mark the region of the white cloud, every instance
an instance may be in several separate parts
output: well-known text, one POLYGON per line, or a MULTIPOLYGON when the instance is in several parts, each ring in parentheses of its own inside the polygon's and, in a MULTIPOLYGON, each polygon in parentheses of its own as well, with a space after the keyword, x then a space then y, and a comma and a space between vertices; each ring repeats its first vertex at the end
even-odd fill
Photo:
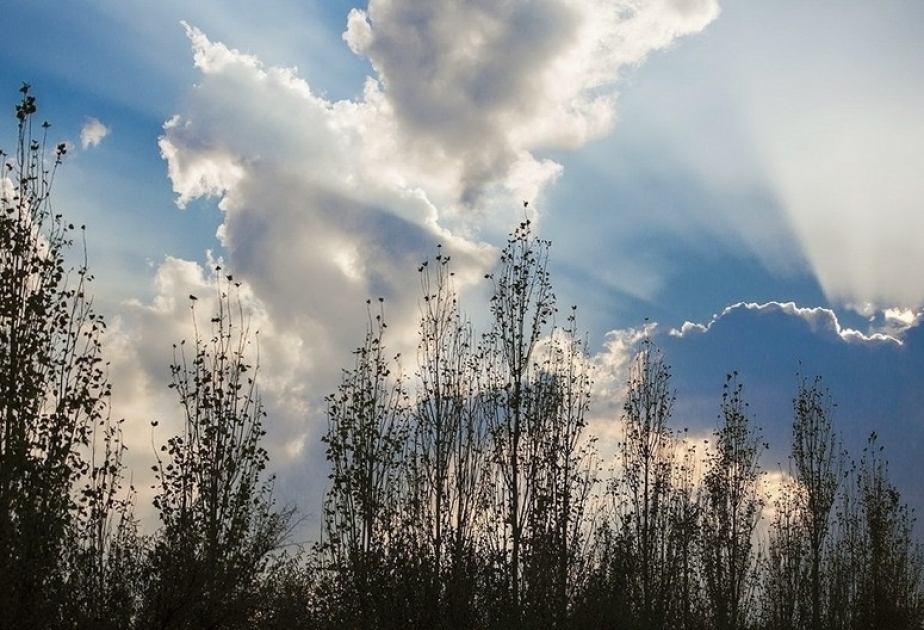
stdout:
POLYGON ((670 329, 669 334, 675 337, 684 337, 689 335, 706 333, 721 319, 729 316, 738 311, 743 310, 761 313, 781 313, 804 320, 809 326, 813 333, 831 334, 848 343, 879 343, 883 342, 901 344, 901 334, 909 328, 916 325, 923 314, 899 309, 887 309, 883 314, 884 326, 871 325, 870 330, 865 333, 852 328, 842 326, 833 310, 822 307, 799 307, 793 302, 769 302, 760 304, 740 302, 726 307, 720 314, 714 315, 710 321, 704 324, 687 321, 678 329, 670 329))
POLYGON ((87 118, 80 132, 80 139, 82 148, 85 149, 98 146, 102 141, 112 130, 95 118, 91 117, 87 118))
MULTIPOLYGON (((456 202, 476 206, 489 186, 504 183, 510 173, 532 170, 522 163, 536 160, 531 152, 549 149, 574 149, 610 131, 615 119, 615 85, 624 69, 639 65, 649 53, 669 46, 680 36, 699 31, 718 15, 718 4, 711 0, 645 2, 600 0, 480 0, 464 3, 372 0, 367 11, 351 10, 344 38, 354 51, 369 58, 379 75, 372 87, 389 105, 412 150, 416 165, 444 171, 456 202)), ((555 172, 546 168, 534 175, 531 191, 548 183, 555 172)))
POLYGON ((602 349, 593 356, 594 373, 592 397, 593 402, 588 420, 587 433, 596 437, 599 444, 599 450, 605 461, 609 461, 615 455, 619 441, 623 439, 623 425, 621 421, 621 412, 633 363, 637 355, 639 345, 642 340, 655 334, 658 325, 654 323, 646 323, 643 327, 614 330, 607 333, 602 349))
MULTIPOLYGON (((180 206, 200 197, 216 196, 226 217, 218 233, 235 269, 252 286, 277 324, 305 341, 303 351, 315 365, 327 366, 358 340, 363 326, 362 302, 368 297, 385 296, 390 320, 401 324, 414 318, 417 289, 411 273, 439 241, 456 260, 457 282, 462 290, 473 284, 493 261, 496 252, 477 238, 492 220, 508 229, 522 198, 533 199, 562 171, 558 164, 534 155, 534 149, 573 147, 608 130, 613 118, 612 87, 623 68, 640 63, 650 51, 669 46, 676 37, 702 28, 718 13, 714 1, 627 3, 517 0, 497 3, 371 3, 368 12, 352 12, 344 37, 356 51, 369 56, 380 77, 368 80, 360 100, 331 102, 318 95, 292 69, 264 66, 257 58, 212 41, 198 29, 186 26, 201 81, 188 95, 182 111, 165 124, 160 146, 180 206), (506 207, 500 214, 447 212, 480 201, 482 209, 506 207)), ((412 342, 414 329, 405 325, 394 337, 412 342)))
MULTIPOLYGON (((323 396, 332 392, 365 328, 365 299, 384 296, 389 350, 412 356, 417 337, 418 263, 434 254, 437 242, 453 258, 457 287, 463 292, 474 290, 496 258, 496 249, 482 242, 482 234, 508 230, 526 198, 534 202, 562 168, 536 152, 542 149, 573 148, 608 131, 614 119, 612 87, 622 69, 640 63, 650 51, 668 46, 677 36, 703 28, 716 14, 715 2, 610 3, 563 0, 484 2, 383 3, 373 0, 367 13, 352 12, 345 37, 355 51, 369 56, 380 76, 368 79, 360 99, 332 101, 320 96, 292 69, 265 65, 256 57, 215 42, 194 27, 186 26, 200 80, 165 126, 159 144, 180 207, 200 198, 215 197, 225 218, 217 233, 235 277, 244 282, 246 302, 260 331, 263 389, 271 420, 268 438, 277 471, 298 465, 307 448, 315 449, 323 427, 323 396)), ((171 340, 189 338, 188 293, 198 295, 197 312, 209 312, 206 296, 215 282, 197 263, 168 258, 157 269, 155 298, 127 305, 112 333, 119 355, 114 387, 127 392, 121 408, 161 418, 166 427, 175 408, 165 390, 171 340)), ((613 377, 620 368, 616 338, 604 362, 613 377)), ((301 497, 308 510, 316 506, 323 489, 318 484, 301 497)), ((134 444, 151 443, 148 429, 130 437, 134 444)))

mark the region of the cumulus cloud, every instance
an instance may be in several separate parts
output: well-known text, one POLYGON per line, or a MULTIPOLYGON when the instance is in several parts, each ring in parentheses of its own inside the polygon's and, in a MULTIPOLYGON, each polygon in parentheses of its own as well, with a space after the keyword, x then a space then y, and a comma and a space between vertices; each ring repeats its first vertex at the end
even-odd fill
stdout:
MULTIPOLYGON (((201 78, 179 113, 166 122, 159 144, 180 206, 202 197, 216 197, 225 219, 217 234, 234 268, 253 288, 276 323, 305 341, 302 351, 313 366, 326 368, 359 339, 365 317, 361 305, 367 297, 384 297, 393 323, 414 319, 417 291, 412 272, 439 241, 456 262, 457 283, 464 292, 493 262, 496 250, 479 240, 484 215, 453 215, 446 208, 469 205, 488 196, 512 214, 524 198, 536 198, 561 167, 532 153, 540 149, 574 147, 608 130, 614 118, 612 87, 623 69, 639 63, 652 51, 669 46, 679 36, 702 29, 718 13, 714 1, 626 3, 520 0, 500 2, 371 3, 367 12, 352 11, 344 37, 356 52, 368 56, 379 75, 368 79, 359 99, 332 102, 319 95, 293 69, 264 66, 259 59, 215 42, 193 26, 185 26, 201 78)), ((407 344, 415 334, 412 326, 395 327, 394 337, 407 344)))
MULTIPOLYGON (((265 65, 256 57, 214 41, 193 26, 185 25, 200 79, 165 125, 159 144, 180 208, 205 197, 216 200, 224 219, 216 234, 235 277, 244 283, 244 300, 260 335, 263 392, 272 421, 267 436, 277 470, 316 460, 323 423, 323 396, 331 392, 365 330, 367 298, 384 297, 389 351, 409 354, 416 343, 419 287, 414 270, 441 245, 454 262, 456 286, 463 292, 477 290, 498 251, 484 242, 521 216, 523 198, 535 202, 562 169, 540 151, 574 148, 608 131, 615 119, 613 86, 624 71, 683 35, 702 29, 718 13, 714 0, 621 2, 560 0, 481 2, 371 2, 367 11, 352 11, 343 37, 354 51, 369 58, 376 72, 354 100, 331 101, 320 95, 294 69, 265 65)), ((199 296, 196 313, 209 313, 213 275, 198 263, 166 257, 157 270, 153 300, 128 304, 112 330, 112 346, 118 348, 117 389, 127 393, 123 408, 159 419, 167 429, 177 421, 176 407, 165 388, 172 339, 190 338, 189 293, 199 296)), ((612 375, 620 370, 619 343, 613 336, 605 362, 612 375)), ((321 486, 297 491, 309 509, 319 502, 321 486)), ((131 437, 142 454, 152 439, 147 430, 131 437)))
POLYGON ((107 135, 111 132, 110 128, 105 125, 96 118, 90 117, 85 122, 80 131, 80 139, 82 148, 85 149, 98 146, 107 135))
POLYGON ((708 0, 646 2, 583 0, 478 0, 462 3, 371 0, 367 11, 351 10, 344 38, 354 51, 368 58, 379 75, 372 87, 391 106, 395 120, 409 140, 416 162, 443 171, 460 203, 474 205, 489 186, 503 184, 511 171, 533 171, 535 181, 547 184, 557 173, 554 163, 536 158, 535 152, 545 149, 573 149, 608 132, 615 119, 615 83, 625 69, 639 65, 650 52, 670 46, 678 37, 701 30, 718 15, 718 3, 708 0))
POLYGON ((631 370, 641 341, 657 332, 657 323, 647 323, 643 326, 614 330, 607 333, 601 350, 592 357, 594 372, 592 397, 594 402, 588 420, 588 433, 597 438, 600 452, 605 460, 609 460, 615 455, 619 441, 623 438, 624 429, 621 420, 621 408, 626 392, 631 370))

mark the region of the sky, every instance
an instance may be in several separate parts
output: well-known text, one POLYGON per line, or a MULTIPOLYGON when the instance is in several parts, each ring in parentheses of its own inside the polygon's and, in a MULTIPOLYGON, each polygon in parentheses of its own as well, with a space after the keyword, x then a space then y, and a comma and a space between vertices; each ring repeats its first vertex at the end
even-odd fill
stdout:
POLYGON ((18 87, 28 81, 55 140, 69 143, 68 157, 54 184, 55 209, 85 225, 96 307, 109 321, 104 350, 111 365, 114 416, 123 418, 141 516, 148 519, 153 447, 178 429, 181 416, 168 385, 173 343, 192 336, 189 294, 195 294, 200 317, 214 304, 214 265, 242 282, 241 297, 259 334, 260 373, 277 497, 316 522, 327 477, 320 438, 326 428, 325 403, 364 334, 367 298, 384 297, 390 347, 413 358, 420 289, 415 269, 441 245, 451 256, 465 307, 478 322, 488 292, 484 280, 511 230, 527 217, 552 244, 550 268, 560 307, 577 304, 598 372, 591 426, 604 448, 615 434, 630 358, 641 335, 650 334, 671 366, 677 397, 674 425, 704 436, 716 426, 724 374, 737 370, 754 419, 772 445, 761 461, 767 471, 784 471, 798 377, 821 376, 835 403, 833 423, 855 455, 875 430, 906 500, 920 512, 924 503, 924 330, 924 211, 924 4, 911 0, 886 2, 661 0, 292 0, 130 3, 113 0, 35 1, 4 6, 0 34, 0 146, 11 145, 18 87))

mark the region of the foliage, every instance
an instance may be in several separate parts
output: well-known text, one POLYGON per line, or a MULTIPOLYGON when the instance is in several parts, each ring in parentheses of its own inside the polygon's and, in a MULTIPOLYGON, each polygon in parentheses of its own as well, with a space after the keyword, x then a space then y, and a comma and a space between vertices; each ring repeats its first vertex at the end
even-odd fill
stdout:
POLYGON ((91 305, 87 260, 70 261, 75 228, 52 211, 50 191, 66 145, 47 146, 47 125, 34 137, 35 100, 25 85, 16 109, 18 140, 0 183, 0 628, 461 628, 822 629, 919 628, 924 626, 924 550, 914 536, 914 518, 892 481, 875 433, 858 461, 847 466, 833 423, 834 403, 819 379, 799 378, 793 406, 791 466, 777 495, 765 501, 759 459, 763 444, 735 372, 725 379, 712 445, 702 452, 686 431, 671 426, 675 400, 669 365, 649 335, 638 345, 618 423, 624 433, 608 475, 600 469, 588 422, 594 370, 573 306, 561 326, 548 267, 549 246, 525 220, 510 234, 490 281, 489 328, 479 335, 459 304, 450 258, 441 250, 418 268, 421 290, 416 366, 410 375, 388 354, 383 301, 368 304, 366 335, 327 404, 326 454, 331 482, 323 507, 323 539, 309 550, 281 551, 293 514, 273 502, 262 406, 249 326, 232 276, 217 283, 217 308, 204 332, 174 346, 170 388, 177 394, 183 429, 160 446, 154 467, 159 529, 144 537, 133 515, 134 490, 124 485, 122 426, 108 415, 110 390, 101 342, 106 325, 91 305))
POLYGON ((722 630, 746 627, 754 603, 758 560, 754 550, 754 536, 763 507, 759 484, 759 457, 762 444, 757 429, 752 425, 737 374, 729 374, 723 387, 721 423, 717 433, 715 452, 711 455, 703 485, 704 497, 702 529, 703 537, 702 563, 706 608, 711 627, 722 630))
POLYGON ((0 177, 0 619, 18 628, 47 627, 101 617, 96 601, 117 596, 119 553, 110 543, 110 534, 131 526, 130 504, 120 497, 121 445, 120 430, 108 417, 109 385, 100 342, 106 324, 94 310, 86 287, 92 279, 85 260, 72 265, 68 256, 74 242, 75 227, 52 210, 51 193, 55 173, 67 150, 66 144, 48 145, 48 122, 35 129, 36 100, 25 83, 16 110, 18 135, 14 154, 1 153, 4 171, 0 177))
POLYGON ((187 355, 185 341, 174 347, 175 356, 170 387, 176 391, 183 413, 183 430, 161 446, 156 469, 159 491, 153 502, 164 527, 156 534, 149 560, 150 582, 141 613, 148 627, 210 628, 249 618, 255 608, 259 581, 272 553, 286 536, 290 512, 275 510, 272 498, 272 481, 263 479, 268 456, 260 441, 265 433, 262 422, 265 415, 257 386, 257 367, 246 360, 250 336, 240 300, 233 300, 233 277, 228 276, 224 287, 219 287, 218 311, 211 319, 211 336, 205 339, 196 328, 192 357, 187 355))

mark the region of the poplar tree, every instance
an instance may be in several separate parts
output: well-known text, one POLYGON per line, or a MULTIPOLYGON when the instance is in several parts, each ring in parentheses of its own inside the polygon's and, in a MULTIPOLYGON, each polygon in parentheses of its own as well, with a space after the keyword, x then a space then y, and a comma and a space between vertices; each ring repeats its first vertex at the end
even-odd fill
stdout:
POLYGON ((759 485, 759 458, 762 447, 759 431, 753 426, 737 375, 729 374, 723 388, 720 425, 717 431, 714 451, 710 456, 703 486, 704 498, 702 525, 702 567, 709 624, 716 630, 731 630, 746 627, 753 605, 756 583, 756 557, 753 539, 763 506, 759 485))
POLYGON ((796 480, 804 496, 803 509, 803 525, 807 540, 808 570, 806 596, 804 603, 807 611, 804 620, 812 630, 821 630, 824 615, 824 605, 825 576, 823 572, 825 543, 829 532, 832 512, 844 466, 844 455, 833 427, 833 405, 830 394, 822 385, 821 380, 818 376, 811 383, 802 375, 799 382, 798 393, 794 403, 792 458, 796 480))
POLYGON ((485 411, 491 432, 498 485, 498 512, 502 526, 499 550, 509 561, 506 571, 506 587, 511 609, 512 623, 519 624, 522 604, 524 559, 527 551, 529 518, 537 496, 538 470, 541 464, 539 449, 543 424, 553 416, 555 402, 550 388, 551 380, 542 380, 537 351, 541 338, 550 332, 550 323, 555 313, 555 299, 547 267, 549 242, 533 237, 530 221, 525 219, 513 233, 501 254, 498 271, 488 276, 494 286, 490 303, 493 325, 485 340, 486 371, 489 381, 486 397, 485 411))
POLYGON ((438 611, 446 624, 455 627, 473 627, 477 583, 476 567, 480 533, 486 525, 485 520, 488 435, 484 414, 479 413, 479 390, 483 384, 478 369, 478 354, 471 325, 461 313, 449 257, 439 247, 436 256, 418 267, 422 291, 415 396, 411 413, 411 447, 409 472, 415 528, 421 532, 432 566, 431 574, 439 582, 431 591, 431 607, 438 611))
POLYGON ((325 498, 323 517, 323 557, 330 575, 330 600, 327 604, 337 626, 382 627, 383 609, 402 603, 389 596, 389 583, 385 582, 390 552, 398 548, 389 546, 404 536, 406 523, 399 520, 406 497, 406 460, 408 444, 408 399, 403 375, 387 357, 384 341, 386 325, 382 311, 372 315, 371 301, 367 301, 369 316, 364 343, 354 351, 355 362, 353 368, 343 370, 341 382, 336 392, 327 397, 328 430, 323 439, 330 468, 330 487, 325 498))
POLYGON ((99 612, 94 602, 105 601, 120 580, 111 578, 110 556, 114 514, 120 510, 131 521, 120 491, 122 445, 118 426, 110 421, 108 406, 110 388, 100 340, 106 325, 95 311, 87 289, 91 279, 85 254, 74 260, 74 238, 83 232, 53 210, 51 195, 55 173, 68 149, 64 143, 52 145, 48 143, 48 122, 36 127, 37 104, 28 84, 23 84, 15 111, 18 133, 13 154, 0 153, 0 443, 0 620, 17 628, 43 628, 92 622, 99 612))
POLYGON ((677 581, 673 566, 672 529, 675 523, 671 509, 676 464, 674 451, 675 439, 669 424, 675 398, 670 385, 670 371, 659 350, 647 336, 643 341, 633 365, 623 411, 624 437, 619 451, 622 467, 622 482, 614 487, 615 493, 625 492, 625 499, 614 502, 625 506, 621 527, 625 542, 629 576, 629 605, 638 627, 648 629, 667 628, 677 581))

